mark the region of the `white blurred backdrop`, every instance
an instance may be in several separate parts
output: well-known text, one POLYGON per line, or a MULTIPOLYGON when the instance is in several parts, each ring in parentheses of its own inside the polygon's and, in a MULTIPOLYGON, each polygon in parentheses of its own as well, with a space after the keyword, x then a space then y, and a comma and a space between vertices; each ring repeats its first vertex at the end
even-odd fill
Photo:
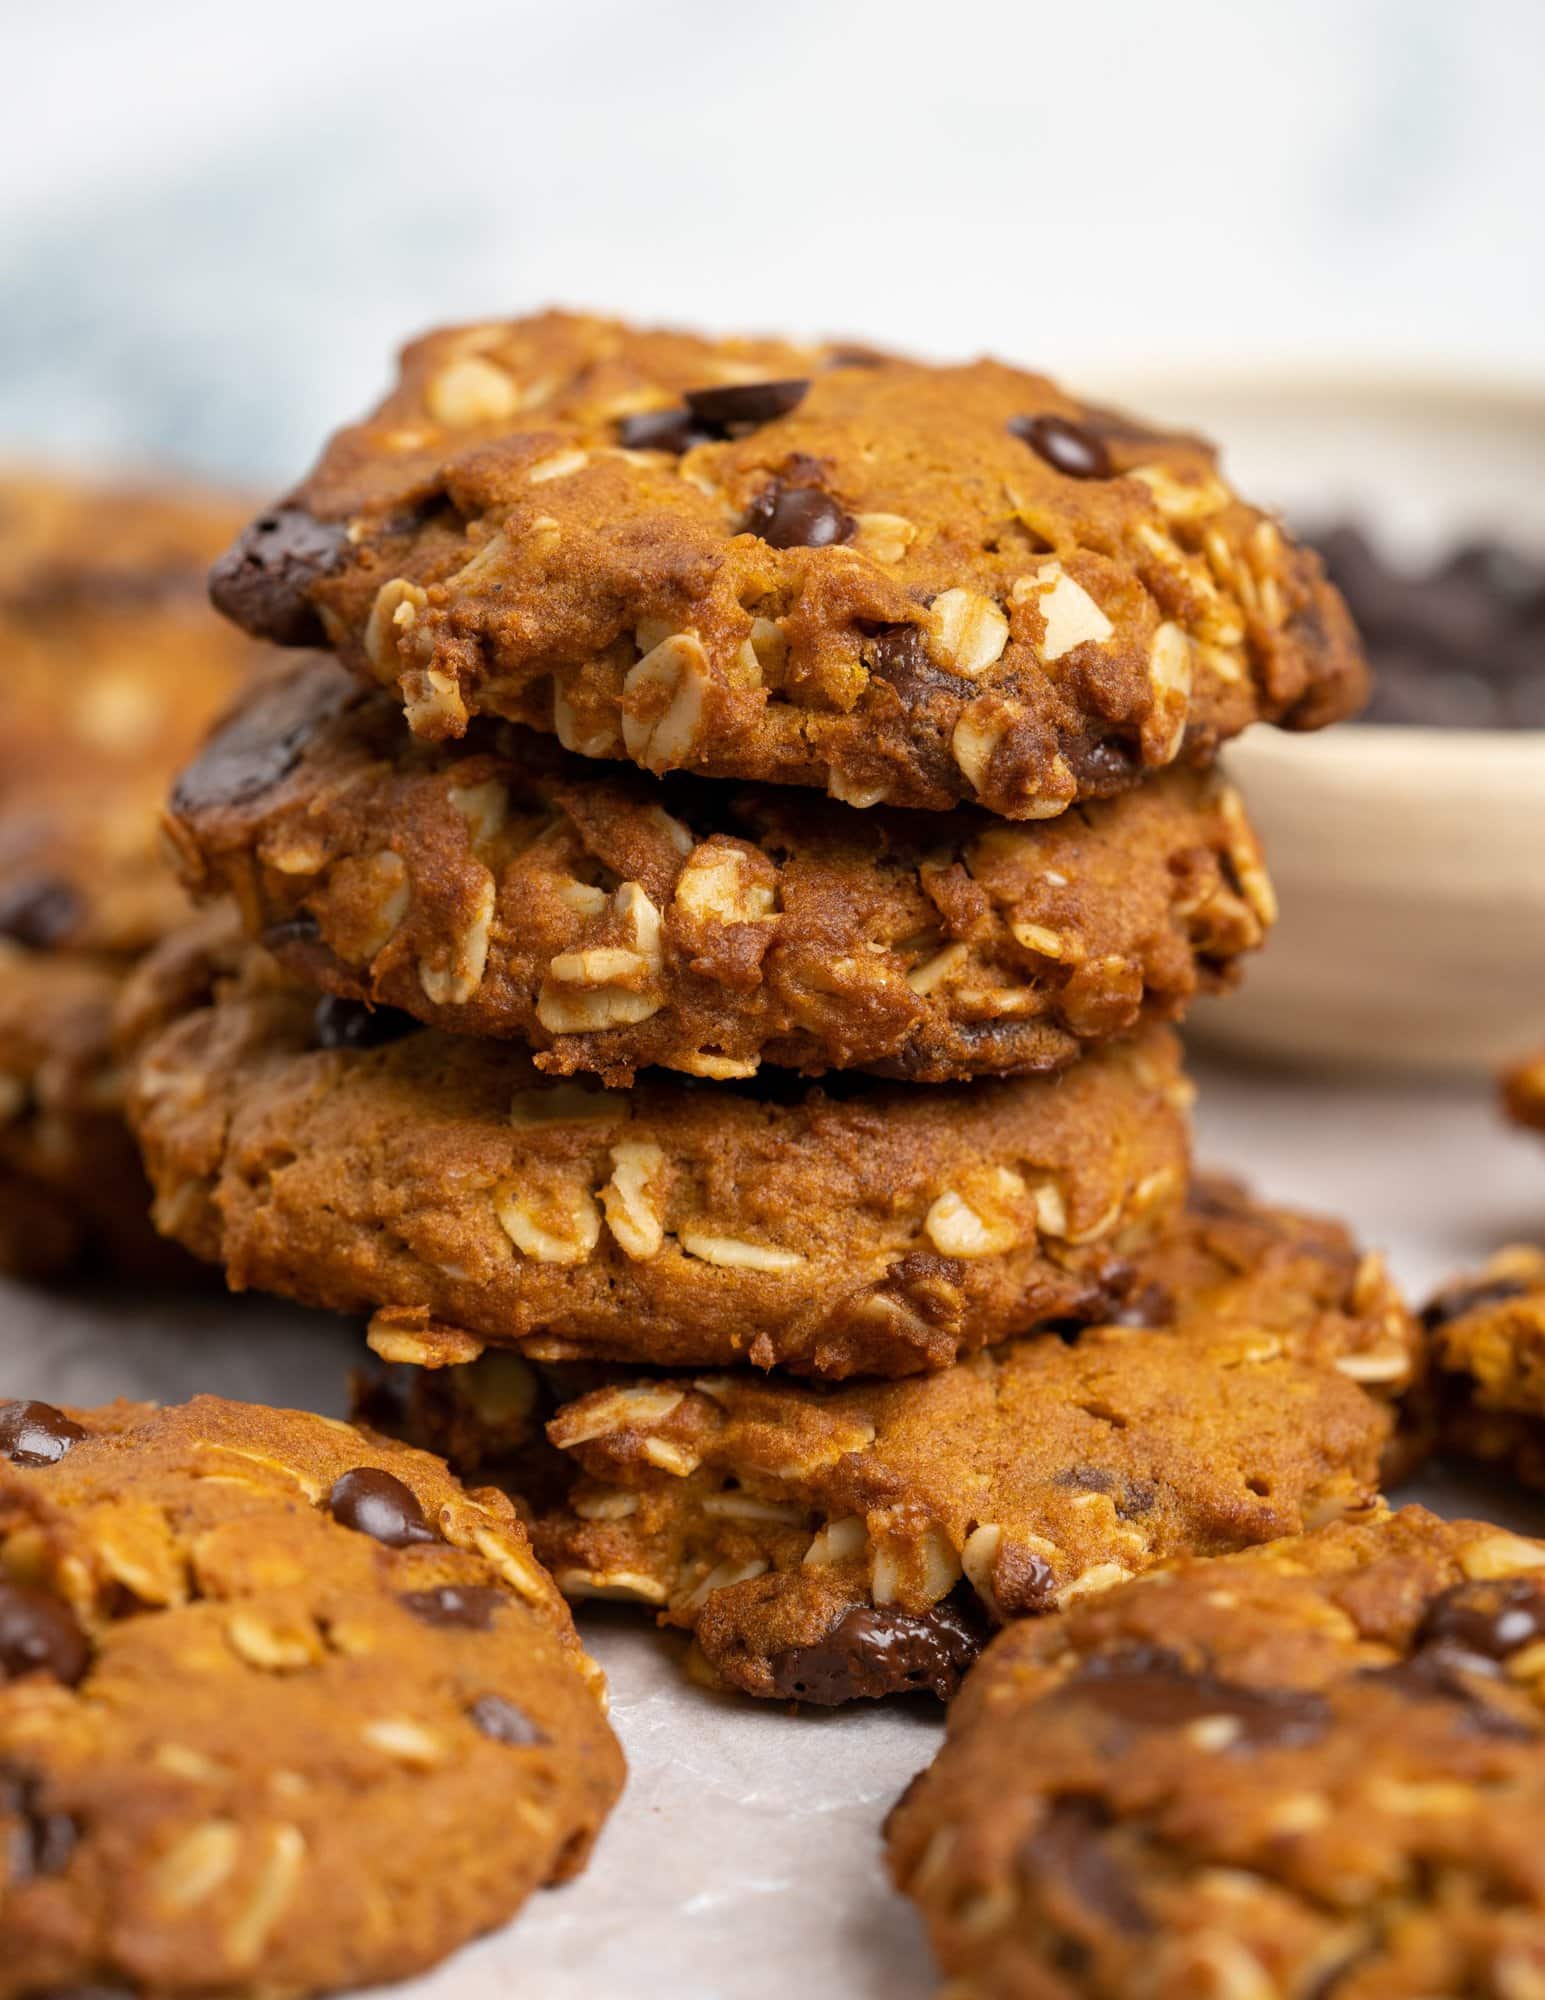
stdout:
POLYGON ((1533 0, 1085 0, 782 0, 775 6, 672 0, 269 0, 260 8, 187 0, 63 0, 0 10, 8 105, 0 127, 0 451, 146 458, 274 481, 299 473, 329 426, 374 396, 398 338, 428 323, 563 302, 712 327, 828 331, 956 354, 991 348, 1091 383, 1174 361, 1454 361, 1498 371, 1545 374, 1545 8, 1533 0))

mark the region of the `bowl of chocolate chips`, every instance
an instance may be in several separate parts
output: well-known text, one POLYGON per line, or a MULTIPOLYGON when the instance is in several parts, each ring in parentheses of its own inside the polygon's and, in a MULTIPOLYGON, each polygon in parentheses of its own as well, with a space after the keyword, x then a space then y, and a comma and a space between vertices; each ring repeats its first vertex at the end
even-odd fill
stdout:
POLYGON ((1517 1049, 1545 1042, 1545 382, 1273 372, 1117 385, 1117 393, 1226 441, 1226 462, 1244 490, 1268 496, 1300 536, 1316 544, 1360 627, 1375 678, 1371 701, 1358 723, 1307 737, 1258 727, 1231 748, 1226 760, 1261 835, 1281 906, 1280 924, 1234 1000, 1197 1010, 1197 1034, 1219 1047, 1304 1062, 1492 1075, 1517 1049))

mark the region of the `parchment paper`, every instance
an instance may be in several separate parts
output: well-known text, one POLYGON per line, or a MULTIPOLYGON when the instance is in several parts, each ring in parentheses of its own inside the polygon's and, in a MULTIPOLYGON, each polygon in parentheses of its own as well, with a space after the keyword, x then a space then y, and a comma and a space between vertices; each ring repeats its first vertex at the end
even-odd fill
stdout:
MULTIPOLYGON (((919 2000, 933 1989, 927 1952, 911 1911, 886 1887, 877 1832, 891 1801, 934 1752, 941 1714, 927 1700, 800 1716, 696 1690, 679 1672, 681 1645, 620 1608, 582 1612, 582 1629, 611 1678, 614 1721, 630 1759, 630 1784, 583 1878, 535 1899, 518 1921, 399 1993, 406 2000, 601 2000, 667 1993, 681 2000, 919 2000)), ((1413 1296, 1506 1241, 1545 1235, 1545 1150, 1503 1128, 1489 1093, 1477 1088, 1339 1082, 1200 1064, 1199 1157, 1247 1175, 1266 1194, 1343 1214, 1390 1259, 1413 1296)), ((120 1393, 174 1401, 199 1390, 341 1412, 347 1371, 362 1355, 357 1329, 260 1300, 53 1297, 0 1283, 0 1392, 88 1404, 120 1393)), ((1522 1528, 1545 1529, 1545 1512, 1488 1491, 1484 1478, 1428 1478, 1414 1494, 1447 1511, 1482 1512, 1522 1528)))

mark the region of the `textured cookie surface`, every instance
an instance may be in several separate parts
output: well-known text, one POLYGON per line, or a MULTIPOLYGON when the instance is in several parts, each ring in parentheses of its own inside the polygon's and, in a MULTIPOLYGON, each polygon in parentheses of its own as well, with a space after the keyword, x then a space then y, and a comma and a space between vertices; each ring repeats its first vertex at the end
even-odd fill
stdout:
POLYGON ((622 1758, 603 1717, 601 1684, 509 1506, 495 1494, 468 1496, 435 1460, 319 1417, 201 1399, 165 1412, 127 1404, 67 1413, 29 1402, 0 1403, 0 1988, 7 2000, 69 1989, 144 1995, 302 1994, 407 1976, 510 1914, 533 1888, 576 1872, 622 1781, 622 1758))
POLYGON ((964 2000, 1197 2000, 1197 1996, 1420 2000, 1429 1995, 1514 1997, 1537 1992, 1545 1975, 1545 1546, 1473 1521, 1447 1523, 1416 1508, 1209 1562, 1192 1562, 1081 1601, 1053 1620, 1022 1622, 994 1642, 953 1708, 945 1748, 892 1814, 887 1835, 894 1878, 922 1911, 952 1995, 964 2000))
POLYGON ((1430 1399, 1442 1444, 1461 1455, 1507 1465, 1513 1475, 1532 1487, 1545 1487, 1545 1252, 1522 1245, 1498 1252, 1482 1269, 1441 1289, 1422 1312, 1434 1364, 1430 1399))
POLYGON ((160 858, 159 817, 170 778, 194 750, 256 652, 209 611, 204 574, 241 514, 231 497, 107 487, 89 488, 0 474, 0 638, 6 662, 0 681, 0 938, 30 948, 133 952, 151 943, 185 915, 186 901, 160 858))
POLYGON ((514 1357, 489 1355, 464 1368, 407 1371, 366 1404, 379 1420, 450 1456, 465 1476, 500 1480, 523 1497, 537 1548, 567 1593, 630 1599, 695 1632, 700 1655, 718 1677, 751 1694, 828 1703, 925 1687, 946 1696, 990 1629, 1002 1620, 1050 1609, 1170 1557, 1266 1541, 1364 1503, 1376 1487, 1395 1396, 1410 1383, 1417 1356, 1414 1328, 1375 1257, 1362 1257, 1338 1225, 1257 1206, 1227 1183, 1201 1183, 1188 1216, 1162 1242, 1137 1255, 1118 1323, 1015 1340, 935 1376, 825 1390, 747 1375, 615 1377, 575 1398, 561 1368, 539 1383, 514 1357))
POLYGON ((491 713, 551 731, 585 755, 823 788, 847 802, 941 808, 969 798, 1009 818, 1053 816, 1075 799, 1109 795, 1172 761, 1206 762, 1220 741, 1259 717, 1312 728, 1357 708, 1365 679, 1349 619, 1317 562, 1223 484, 1209 447, 1076 402, 1045 379, 991 362, 931 368, 872 354, 641 332, 608 321, 551 315, 434 333, 405 350, 398 384, 368 421, 338 433, 308 481, 250 529, 215 572, 216 602, 251 630, 287 643, 331 642, 351 667, 398 689, 415 732, 434 740, 461 735, 471 714, 491 713))
POLYGON ((233 987, 148 1040, 131 1103, 165 1232, 247 1284, 347 1311, 378 1309, 371 1341, 391 1358, 470 1357, 480 1344, 517 1345, 541 1359, 610 1358, 671 1365, 776 1364, 831 1375, 917 1371, 1049 1316, 1093 1317, 1121 1275, 1124 1253, 1161 1225, 1185 1190, 1187 1092, 1167 1029, 1109 1045, 1058 1078, 992 1079, 925 1090, 860 1077, 822 1088, 766 1072, 749 1084, 705 1083, 651 1071, 630 1092, 542 1076, 516 1045, 453 1036, 296 989, 255 952, 233 987))
POLYGON ((752 1075, 763 1060, 813 1071, 864 1066, 929 1081, 1064 1067, 1086 1044, 1180 1012, 1196 991, 1228 984, 1238 955, 1259 943, 1274 915, 1272 890, 1237 794, 1215 774, 1177 771, 1117 800, 1080 806, 1043 825, 1012 827, 967 808, 949 818, 883 809, 861 815, 796 790, 682 778, 664 783, 565 754, 547 736, 480 722, 457 746, 421 746, 406 734, 395 704, 319 657, 271 678, 216 735, 175 791, 169 827, 192 889, 232 893, 253 932, 307 982, 352 999, 387 1003, 454 1032, 520 1037, 548 1073, 599 1072, 616 1085, 650 1064, 716 1079, 752 1075))

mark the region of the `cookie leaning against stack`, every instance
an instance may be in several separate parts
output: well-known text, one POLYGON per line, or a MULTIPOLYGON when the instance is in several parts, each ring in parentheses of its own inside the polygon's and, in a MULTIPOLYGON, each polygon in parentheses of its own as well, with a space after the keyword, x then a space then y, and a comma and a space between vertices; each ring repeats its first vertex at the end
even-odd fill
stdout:
POLYGON ((167 1251, 145 1224, 149 1193, 122 1118, 124 1078, 112 1047, 111 1018, 126 973, 136 956, 187 919, 187 900, 160 856, 158 824, 166 787, 258 652, 209 614, 203 572, 241 518, 233 499, 194 492, 70 484, 50 477, 0 475, 0 826, 0 1271, 33 1275, 61 1273, 95 1257, 140 1271, 170 1267, 167 1251))
MULTIPOLYGON (((850 350, 694 339, 555 314, 435 334, 407 351, 398 387, 215 567, 215 600, 251 632, 308 652, 265 679, 175 786, 167 826, 188 886, 235 904, 250 945, 210 928, 168 947, 139 980, 136 1116, 163 1228, 246 1283, 372 1316, 370 1342, 387 1361, 486 1367, 455 1379, 485 1415, 474 1455, 561 1465, 548 1549, 576 1592, 624 1569, 744 1688, 813 1691, 785 1660, 866 1618, 928 1621, 966 1576, 989 1623, 1168 1555, 1242 1545, 1368 1498, 1411 1356, 1404 1314, 1341 1235, 1228 1198, 1187 1218, 1186 1086, 1169 1026, 1197 991, 1224 988, 1273 920, 1271 889, 1239 798, 1211 767, 1218 744, 1254 720, 1315 728, 1356 707, 1364 675, 1345 611, 1315 562, 1223 483, 1209 447, 1073 401, 1044 379, 987 362, 943 369, 850 350), (550 1453, 497 1350, 552 1368, 550 1453), (1045 1418, 1055 1440, 1023 1479, 1010 1470, 1045 1418), (592 1363, 629 1368, 592 1403, 592 1363)), ((829 1675, 828 1700, 897 1683, 863 1666, 829 1675)))

